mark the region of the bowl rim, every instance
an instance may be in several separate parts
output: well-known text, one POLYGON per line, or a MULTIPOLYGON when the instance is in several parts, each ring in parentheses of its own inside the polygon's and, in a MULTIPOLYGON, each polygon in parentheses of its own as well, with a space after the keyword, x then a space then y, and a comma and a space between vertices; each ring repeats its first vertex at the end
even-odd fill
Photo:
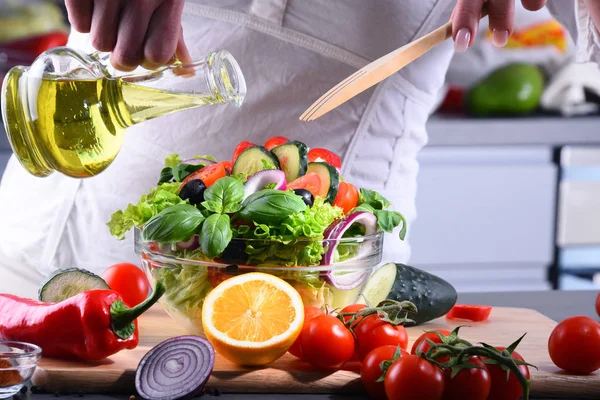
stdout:
POLYGON ((0 350, 0 359, 16 359, 29 358, 33 356, 38 356, 42 354, 42 349, 38 346, 34 344, 26 342, 18 341, 0 341, 0 345, 7 346, 13 348, 18 348, 23 351, 22 353, 14 352, 15 351, 8 352, 0 350))

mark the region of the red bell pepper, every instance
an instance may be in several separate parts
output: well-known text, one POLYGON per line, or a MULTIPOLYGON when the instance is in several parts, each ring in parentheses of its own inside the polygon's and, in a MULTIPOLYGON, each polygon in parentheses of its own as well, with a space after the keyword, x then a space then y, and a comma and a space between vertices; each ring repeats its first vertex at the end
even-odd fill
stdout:
POLYGON ((165 291, 163 284, 158 282, 152 295, 136 307, 128 308, 117 293, 111 290, 91 290, 80 293, 59 303, 47 303, 7 294, 0 294, 0 339, 28 342, 40 346, 45 357, 70 358, 85 360, 102 360, 124 349, 133 349, 138 345, 139 339, 136 319, 159 299, 165 291))

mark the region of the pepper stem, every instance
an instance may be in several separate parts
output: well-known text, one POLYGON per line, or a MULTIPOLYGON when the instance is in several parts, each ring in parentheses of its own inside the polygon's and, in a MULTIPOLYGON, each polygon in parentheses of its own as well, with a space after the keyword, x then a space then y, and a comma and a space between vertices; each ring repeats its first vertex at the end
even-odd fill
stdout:
POLYGON ((164 293, 166 289, 164 285, 161 281, 157 281, 151 296, 136 306, 130 308, 125 305, 122 300, 118 300, 113 303, 110 308, 111 318, 111 327, 114 333, 121 339, 127 339, 135 333, 135 328, 134 321, 156 303, 164 293))

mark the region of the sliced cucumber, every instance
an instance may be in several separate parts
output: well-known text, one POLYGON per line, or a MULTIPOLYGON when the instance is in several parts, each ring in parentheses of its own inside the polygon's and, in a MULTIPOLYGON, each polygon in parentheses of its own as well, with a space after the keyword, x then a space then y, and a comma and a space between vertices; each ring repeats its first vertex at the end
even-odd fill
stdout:
POLYGON ((331 165, 324 162, 312 162, 308 164, 307 173, 315 173, 321 178, 321 187, 319 191, 319 196, 325 198, 329 203, 333 204, 338 193, 339 179, 339 174, 336 169, 336 168, 331 165))
POLYGON ((307 169, 308 159, 308 152, 307 147, 304 143, 297 141, 291 141, 287 143, 274 148, 272 151, 278 159, 281 168, 285 173, 287 182, 290 182, 305 174, 307 169))
POLYGON ((238 157, 235 162, 232 169, 232 174, 236 175, 239 174, 244 174, 247 176, 251 176, 260 171, 271 169, 280 169, 278 160, 274 154, 262 146, 252 146, 243 151, 238 157))
POLYGON ((386 299, 395 283, 397 273, 397 269, 395 263, 389 263, 382 266, 373 273, 367 282, 358 301, 364 304, 368 303, 373 306, 377 306, 382 301, 386 299))
POLYGON ((62 301, 74 296, 84 291, 96 289, 110 289, 106 282, 100 277, 84 269, 72 268, 57 271, 48 277, 44 283, 40 287, 38 295, 40 301, 53 303, 62 301))

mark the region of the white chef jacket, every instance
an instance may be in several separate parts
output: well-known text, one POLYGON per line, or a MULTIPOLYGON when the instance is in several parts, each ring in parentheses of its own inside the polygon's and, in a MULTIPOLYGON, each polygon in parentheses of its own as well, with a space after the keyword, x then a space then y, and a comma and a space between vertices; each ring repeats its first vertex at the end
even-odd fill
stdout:
MULTIPOLYGON (((186 42, 194 59, 199 59, 215 49, 227 49, 238 60, 248 83, 248 94, 241 109, 224 106, 209 106, 172 114, 131 127, 127 130, 121 152, 109 168, 97 176, 81 180, 67 177, 57 173, 45 178, 32 177, 12 157, 0 185, 0 291, 32 296, 43 277, 56 269, 75 266, 99 273, 113 263, 127 261, 140 264, 134 253, 132 234, 121 242, 110 236, 106 223, 113 212, 135 202, 155 184, 167 154, 180 153, 184 158, 197 154, 210 154, 220 159, 229 159, 236 144, 244 139, 261 144, 271 136, 282 135, 305 142, 310 147, 327 147, 343 157, 343 177, 357 186, 378 190, 393 203, 393 208, 405 215, 409 227, 416 217, 415 202, 418 169, 417 154, 427 141, 425 123, 433 107, 453 53, 452 41, 443 43, 390 78, 314 122, 299 122, 298 116, 323 93, 367 63, 429 32, 448 21, 454 1, 444 0, 188 0, 185 5, 182 23, 186 42)), ((598 34, 580 1, 557 1, 551 5, 574 34, 579 33, 580 60, 600 59, 598 34)), ((406 262, 410 255, 408 241, 401 242, 395 234, 385 238, 384 261, 406 262)), ((92 51, 86 36, 73 34, 69 45, 92 51)))

